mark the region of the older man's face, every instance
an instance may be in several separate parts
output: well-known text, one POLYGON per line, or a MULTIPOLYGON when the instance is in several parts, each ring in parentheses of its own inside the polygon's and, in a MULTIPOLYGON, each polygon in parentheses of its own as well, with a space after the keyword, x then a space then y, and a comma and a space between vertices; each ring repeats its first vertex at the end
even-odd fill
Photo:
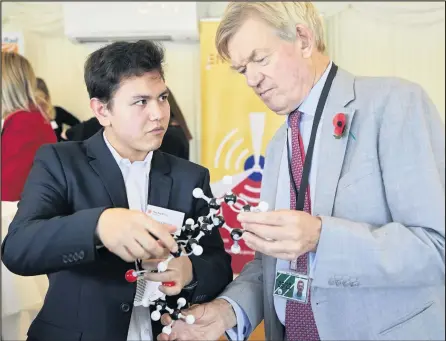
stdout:
POLYGON ((228 49, 233 68, 245 76, 248 84, 271 110, 279 114, 288 114, 299 106, 308 94, 313 84, 315 74, 309 57, 303 53, 301 40, 287 41, 280 38, 275 30, 259 19, 249 18, 244 23, 237 33, 229 40, 228 49))

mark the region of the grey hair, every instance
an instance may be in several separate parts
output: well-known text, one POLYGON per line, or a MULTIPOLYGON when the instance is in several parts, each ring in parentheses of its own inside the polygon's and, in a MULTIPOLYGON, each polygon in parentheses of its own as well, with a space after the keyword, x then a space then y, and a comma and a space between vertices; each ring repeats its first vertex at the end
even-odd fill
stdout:
POLYGON ((322 18, 315 7, 311 2, 230 2, 225 11, 216 33, 215 44, 219 55, 225 59, 229 59, 228 42, 241 26, 246 19, 251 15, 257 16, 278 31, 279 37, 290 42, 296 40, 296 25, 301 24, 309 28, 314 36, 316 48, 319 52, 324 53, 326 49, 324 35, 324 27, 322 18))

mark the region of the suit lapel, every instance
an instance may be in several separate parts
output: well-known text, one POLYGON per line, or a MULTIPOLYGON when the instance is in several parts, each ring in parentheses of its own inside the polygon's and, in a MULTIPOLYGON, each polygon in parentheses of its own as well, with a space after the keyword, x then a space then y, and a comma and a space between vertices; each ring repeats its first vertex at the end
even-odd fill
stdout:
POLYGON ((154 151, 151 168, 150 175, 150 179, 148 200, 148 204, 152 205, 166 208, 168 207, 172 184, 172 178, 168 175, 170 172, 170 165, 166 157, 162 152, 158 151, 154 151))
POLYGON ((316 180, 316 188, 315 201, 313 205, 313 214, 331 216, 333 209, 335 195, 339 178, 342 168, 347 145, 349 138, 350 128, 354 117, 355 109, 346 107, 354 98, 354 77, 350 74, 338 68, 337 74, 333 82, 323 113, 319 151, 318 166, 316 180), (337 140, 333 135, 334 131, 333 118, 338 113, 345 113, 347 120, 344 136, 337 140))
POLYGON ((107 191, 114 206, 115 207, 128 208, 128 204, 126 191, 122 173, 113 156, 105 143, 103 136, 103 128, 101 130, 85 142, 87 149, 87 154, 90 159, 89 162, 91 166, 98 175, 107 191))
POLYGON ((271 144, 269 147, 270 152, 267 157, 265 166, 264 171, 264 176, 262 177, 261 196, 261 200, 267 202, 270 210, 274 210, 276 201, 276 195, 279 177, 280 166, 285 144, 287 129, 286 124, 283 124, 279 129, 271 142, 271 144))
MULTIPOLYGON (((287 127, 285 122, 279 129, 272 140, 271 140, 264 170, 264 176, 262 177, 261 196, 261 200, 267 202, 271 211, 276 210, 276 200, 280 169, 283 154, 286 141, 287 127)), ((265 288, 266 292, 271 293, 268 297, 268 304, 273 308, 273 295, 272 295, 274 283, 277 259, 263 254, 262 259, 266 275, 266 281, 265 288)))

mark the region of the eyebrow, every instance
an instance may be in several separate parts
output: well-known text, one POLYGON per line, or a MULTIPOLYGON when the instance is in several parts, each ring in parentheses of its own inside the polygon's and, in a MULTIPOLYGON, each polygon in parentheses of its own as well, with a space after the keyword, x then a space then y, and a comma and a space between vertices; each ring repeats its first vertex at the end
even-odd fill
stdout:
POLYGON ((247 66, 246 65, 246 64, 252 61, 256 56, 259 52, 264 52, 267 50, 263 49, 254 49, 251 53, 247 59, 248 60, 245 65, 232 65, 231 68, 232 69, 236 71, 241 67, 247 66))
MULTIPOLYGON (((145 95, 140 94, 132 96, 133 101, 134 100, 139 99, 143 99, 148 100, 153 98, 153 96, 149 95, 145 95)), ((169 91, 170 90, 166 89, 157 96, 154 97, 158 98, 165 95, 169 95, 169 91)))

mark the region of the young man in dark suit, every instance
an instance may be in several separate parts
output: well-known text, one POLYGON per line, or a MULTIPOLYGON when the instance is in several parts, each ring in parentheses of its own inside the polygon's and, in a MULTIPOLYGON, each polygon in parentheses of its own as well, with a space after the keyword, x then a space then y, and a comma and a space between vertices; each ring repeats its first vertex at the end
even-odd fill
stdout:
MULTIPOLYGON (((150 268, 170 253, 179 250, 171 235, 175 230, 174 226, 163 225, 144 214, 148 204, 184 213, 184 219, 191 218, 195 219, 208 213, 206 202, 192 198, 192 190, 197 187, 202 188, 206 195, 211 196, 208 169, 158 151, 169 121, 168 91, 163 78, 163 50, 149 40, 134 43, 120 42, 111 44, 91 54, 85 65, 85 77, 91 108, 104 129, 84 142, 70 142, 42 147, 37 153, 34 164, 24 189, 18 211, 2 246, 2 261, 13 273, 26 276, 48 274, 50 284, 43 307, 28 331, 29 340, 51 341, 68 340, 122 341, 129 340, 155 340, 161 329, 156 322, 151 323, 149 308, 136 304, 137 284, 126 282, 125 273, 135 267, 135 261, 140 260, 150 268)), ((138 293, 144 296, 150 288, 158 289, 174 301, 180 296, 189 299, 192 304, 208 301, 217 296, 232 278, 229 254, 225 253, 222 240, 217 230, 200 240, 204 250, 201 256, 179 257, 170 262, 166 272, 146 274, 145 280, 138 281, 138 293)))

